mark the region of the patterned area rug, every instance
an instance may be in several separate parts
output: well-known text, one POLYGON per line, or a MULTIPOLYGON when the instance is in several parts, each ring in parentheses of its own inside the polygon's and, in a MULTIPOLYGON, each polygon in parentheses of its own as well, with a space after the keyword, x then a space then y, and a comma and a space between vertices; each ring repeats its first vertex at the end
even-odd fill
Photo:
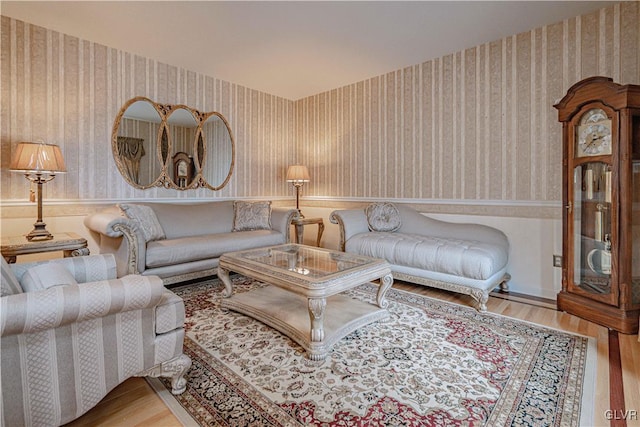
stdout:
MULTIPOLYGON (((188 375, 188 389, 183 395, 164 398, 178 401, 182 410, 186 411, 197 424, 205 426, 488 426, 575 426, 592 424, 591 405, 595 380, 595 345, 594 340, 503 317, 393 289, 388 294, 391 321, 365 326, 340 341, 324 361, 310 362, 299 345, 261 322, 235 312, 220 308, 223 286, 216 278, 205 282, 172 289, 184 299, 187 313, 185 351, 194 361, 188 375)), ((352 297, 373 303, 377 286, 369 283, 350 291, 352 297)), ((233 277, 235 292, 244 292, 264 284, 238 275, 233 277)), ((169 382, 163 382, 164 388, 170 389, 169 382)))

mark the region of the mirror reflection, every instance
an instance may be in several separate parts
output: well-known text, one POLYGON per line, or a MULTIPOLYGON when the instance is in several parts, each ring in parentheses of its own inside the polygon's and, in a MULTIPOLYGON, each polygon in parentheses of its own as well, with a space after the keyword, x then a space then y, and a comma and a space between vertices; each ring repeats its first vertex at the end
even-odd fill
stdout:
POLYGON ((233 166, 233 144, 231 140, 231 133, 225 120, 215 112, 207 118, 202 127, 202 138, 204 141, 204 153, 201 154, 202 162, 203 177, 214 190, 223 187, 230 178, 233 166), (213 167, 208 167, 208 165, 213 165, 213 167))
POLYGON ((174 184, 181 188, 185 188, 191 185, 195 176, 195 167, 194 158, 196 138, 198 124, 192 113, 186 109, 181 107, 172 111, 168 117, 167 121, 169 132, 169 138, 171 149, 171 156, 172 162, 170 170, 170 176, 174 184))
POLYGON ((121 114, 114 150, 116 154, 116 162, 120 171, 129 183, 145 188, 154 184, 161 177, 162 166, 157 157, 157 142, 162 120, 160 115, 151 102, 140 100, 129 104, 121 114))
POLYGON ((128 183, 137 188, 143 189, 155 186, 161 186, 183 190, 205 187, 214 190, 219 190, 229 182, 234 166, 235 147, 230 127, 225 118, 217 112, 203 113, 183 105, 176 106, 159 104, 143 97, 137 97, 124 104, 115 121, 112 136, 112 149, 118 169, 128 183))

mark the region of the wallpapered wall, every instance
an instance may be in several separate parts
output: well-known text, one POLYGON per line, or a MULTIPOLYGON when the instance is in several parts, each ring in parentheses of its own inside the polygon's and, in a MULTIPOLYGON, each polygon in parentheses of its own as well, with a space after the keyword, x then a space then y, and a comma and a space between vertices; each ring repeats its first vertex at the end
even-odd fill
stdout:
POLYGON ((2 200, 26 201, 28 183, 22 176, 7 172, 12 147, 19 141, 41 138, 62 145, 69 172, 45 186, 46 200, 113 200, 146 198, 285 197, 293 194, 282 178, 287 165, 300 161, 310 166, 313 181, 304 187, 304 202, 321 206, 336 205, 342 200, 398 199, 418 203, 458 203, 452 213, 477 213, 478 206, 489 207, 483 213, 520 216, 559 217, 561 193, 561 168, 560 127, 553 104, 573 83, 591 75, 606 75, 621 83, 640 83, 640 3, 629 2, 486 44, 294 102, 2 16, 1 81, 2 200), (219 110, 229 121, 236 141, 237 153, 234 173, 228 186, 221 191, 199 190, 180 192, 160 188, 142 191, 131 188, 120 176, 112 158, 110 141, 113 121, 123 102, 135 96, 145 96, 163 103, 182 103, 204 111, 219 110))
MULTIPOLYGON (((554 105, 576 81, 595 75, 609 76, 619 83, 640 84, 640 2, 613 5, 597 12, 468 49, 394 72, 297 101, 298 124, 295 142, 304 162, 310 165, 315 184, 308 189, 307 195, 343 197, 456 200, 462 199, 476 205, 489 201, 504 201, 493 213, 519 215, 518 210, 527 215, 558 216, 561 197, 561 128, 554 105), (517 202, 524 202, 526 209, 517 209, 517 202)), ((464 213, 468 207, 458 205, 454 211, 464 213)))
POLYGON ((294 102, 207 76, 164 64, 3 16, 1 20, 1 109, 0 113, 2 152, 1 188, 3 201, 25 200, 28 196, 28 181, 22 176, 8 171, 12 150, 18 142, 42 138, 47 142, 59 144, 65 157, 68 173, 45 185, 45 200, 118 200, 131 198, 260 197, 291 194, 283 178, 287 165, 296 161, 291 146, 294 134, 294 102), (159 188, 148 190, 136 190, 129 186, 119 174, 111 153, 111 133, 115 118, 123 103, 136 96, 145 96, 161 103, 184 104, 204 112, 218 111, 228 119, 236 142, 236 164, 234 174, 228 186, 218 192, 203 189, 181 192, 159 188))

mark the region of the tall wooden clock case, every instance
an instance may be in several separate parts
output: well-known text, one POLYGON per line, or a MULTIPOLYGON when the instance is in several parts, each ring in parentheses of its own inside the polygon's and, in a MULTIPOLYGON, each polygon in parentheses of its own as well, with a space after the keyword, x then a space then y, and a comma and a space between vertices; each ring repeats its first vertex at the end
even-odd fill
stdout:
POLYGON ((593 77, 574 84, 556 106, 563 128, 563 249, 562 288, 557 300, 558 308, 620 332, 629 334, 637 332, 640 314, 640 85, 620 85, 605 77, 593 77))

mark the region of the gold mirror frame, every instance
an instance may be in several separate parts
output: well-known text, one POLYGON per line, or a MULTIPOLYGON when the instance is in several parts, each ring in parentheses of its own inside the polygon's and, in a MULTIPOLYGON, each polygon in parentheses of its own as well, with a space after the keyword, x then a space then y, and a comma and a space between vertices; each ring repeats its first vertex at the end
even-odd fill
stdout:
POLYGON ((120 110, 115 120, 112 132, 112 152, 119 171, 127 183, 138 189, 146 189, 159 186, 179 190, 195 189, 204 187, 213 190, 219 190, 227 185, 232 175, 235 164, 235 141, 229 124, 222 114, 215 112, 203 113, 185 105, 159 104, 145 97, 136 97, 127 101, 120 110), (146 102, 153 106, 160 120, 155 140, 153 146, 149 146, 146 155, 154 156, 160 171, 157 177, 149 179, 149 183, 140 184, 137 179, 138 171, 132 174, 131 159, 127 159, 120 151, 124 143, 133 143, 138 149, 140 135, 118 135, 129 107, 140 101, 146 102), (187 142, 186 146, 192 147, 191 155, 192 159, 192 171, 190 181, 185 183, 181 180, 177 183, 173 178, 176 169, 172 159, 183 149, 175 150, 171 131, 176 131, 176 125, 168 121, 173 112, 180 109, 187 110, 193 117, 195 126, 192 140, 187 142), (221 160, 226 163, 220 165, 209 162, 203 159, 214 159, 207 156, 212 148, 207 145, 206 131, 202 128, 211 116, 216 116, 221 119, 225 126, 228 136, 228 141, 231 157, 229 162, 228 155, 221 160), (218 182, 208 183, 207 177, 215 177, 217 173, 227 177, 218 185, 218 182), (221 172, 217 171, 217 167, 225 169, 221 172))
MULTIPOLYGON (((229 124, 224 116, 217 112, 212 112, 205 115, 201 123, 200 133, 197 134, 196 149, 196 162, 199 166, 201 182, 208 188, 214 190, 219 190, 226 186, 230 179, 234 168, 235 150, 235 145, 229 124), (212 158, 208 155, 212 151, 210 145, 206 143, 207 139, 203 137, 204 131, 202 128, 208 123, 210 118, 219 118, 227 129, 231 144, 231 146, 228 172, 223 180, 217 185, 219 181, 213 182, 205 176, 205 172, 211 172, 214 170, 207 167, 207 161, 205 160, 212 158), (203 168, 201 164, 201 159, 205 159, 204 166, 203 168)), ((222 161, 226 161, 226 159, 221 159, 222 161)), ((219 169, 223 171, 225 169, 219 169)))

